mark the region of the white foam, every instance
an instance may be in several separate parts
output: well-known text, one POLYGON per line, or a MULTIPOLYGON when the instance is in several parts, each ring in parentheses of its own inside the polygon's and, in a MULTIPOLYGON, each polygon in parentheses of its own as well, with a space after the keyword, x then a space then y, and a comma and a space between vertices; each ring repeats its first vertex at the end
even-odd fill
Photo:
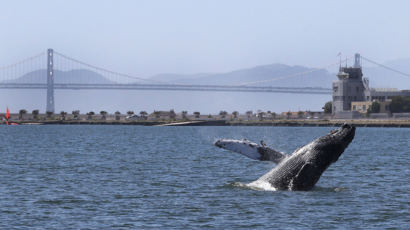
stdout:
POLYGON ((269 182, 262 180, 257 180, 248 184, 247 185, 248 187, 256 190, 269 191, 276 191, 278 190, 269 183, 269 182))

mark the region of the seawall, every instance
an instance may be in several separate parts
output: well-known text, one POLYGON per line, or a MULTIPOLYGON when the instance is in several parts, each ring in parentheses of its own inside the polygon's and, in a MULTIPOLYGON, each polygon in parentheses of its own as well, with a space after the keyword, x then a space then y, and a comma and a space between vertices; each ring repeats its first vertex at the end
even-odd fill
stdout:
POLYGON ((336 127, 346 123, 354 125, 357 127, 397 127, 410 128, 410 120, 400 120, 396 119, 382 120, 365 119, 359 120, 337 120, 334 119, 330 120, 280 120, 258 121, 245 121, 223 120, 205 120, 183 121, 139 121, 95 120, 55 120, 49 121, 45 120, 41 121, 35 121, 31 120, 23 121, 11 121, 14 123, 22 125, 129 125, 152 126, 296 126, 319 127, 321 126, 326 127, 336 127))

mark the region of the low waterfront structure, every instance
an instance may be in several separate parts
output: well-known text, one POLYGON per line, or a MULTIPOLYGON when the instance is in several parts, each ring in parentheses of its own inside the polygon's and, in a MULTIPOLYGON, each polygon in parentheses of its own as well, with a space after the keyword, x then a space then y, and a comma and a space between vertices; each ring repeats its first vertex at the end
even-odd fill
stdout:
POLYGON ((398 96, 406 97, 410 97, 410 90, 400 90, 393 88, 372 88, 366 97, 367 101, 373 101, 375 100, 380 102, 387 101, 391 101, 392 98, 398 96))
POLYGON ((343 119, 356 118, 360 117, 360 114, 365 114, 373 102, 376 101, 380 103, 380 109, 379 113, 383 113, 390 114, 390 109, 389 105, 393 97, 399 96, 406 97, 410 97, 410 90, 402 90, 386 88, 378 89, 369 87, 369 82, 368 78, 363 78, 360 54, 356 54, 354 65, 353 67, 339 67, 338 80, 334 81, 332 85, 333 92, 332 103, 332 113, 335 118, 343 119))
POLYGON ((323 112, 321 111, 303 111, 295 112, 290 111, 286 112, 282 112, 280 115, 281 118, 286 119, 321 119, 325 117, 327 115, 323 112))
POLYGON ((338 80, 333 82, 332 86, 333 92, 332 113, 336 114, 340 112, 350 111, 352 101, 365 101, 365 91, 368 86, 368 81, 363 79, 362 69, 360 65, 360 55, 356 53, 354 67, 340 67, 339 72, 337 76, 338 80))
MULTIPOLYGON (((368 110, 372 104, 375 100, 373 101, 362 101, 352 102, 351 105, 351 111, 356 111, 362 114, 366 114, 368 110)), ((377 101, 380 105, 380 109, 379 113, 390 113, 390 108, 391 100, 386 100, 388 101, 377 101)))
POLYGON ((176 117, 176 115, 174 111, 172 110, 170 111, 155 111, 148 116, 148 120, 163 120, 172 119, 176 117))

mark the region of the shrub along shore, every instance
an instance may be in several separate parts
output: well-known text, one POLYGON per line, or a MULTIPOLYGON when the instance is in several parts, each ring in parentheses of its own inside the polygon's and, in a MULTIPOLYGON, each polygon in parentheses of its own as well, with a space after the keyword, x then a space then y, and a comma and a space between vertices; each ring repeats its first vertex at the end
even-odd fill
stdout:
MULTIPOLYGON (((244 114, 240 114, 235 111, 231 114, 223 111, 216 115, 204 115, 197 112, 190 114, 185 110, 178 114, 172 110, 168 111, 155 111, 150 114, 142 110, 138 115, 132 111, 128 111, 125 115, 117 111, 112 115, 103 110, 98 114, 91 112, 82 115, 78 110, 73 111, 72 114, 62 111, 58 114, 48 113, 44 114, 40 114, 38 110, 33 110, 32 114, 28 114, 26 110, 20 110, 20 113, 9 114, 9 124, 28 125, 127 125, 156 126, 339 126, 345 123, 349 123, 359 127, 410 127, 410 118, 368 119, 332 119, 330 114, 308 113, 299 112, 294 114, 290 112, 279 115, 271 112, 264 113, 264 112, 253 113, 249 111, 244 114)), ((6 124, 6 114, 0 114, 0 124, 6 124)))

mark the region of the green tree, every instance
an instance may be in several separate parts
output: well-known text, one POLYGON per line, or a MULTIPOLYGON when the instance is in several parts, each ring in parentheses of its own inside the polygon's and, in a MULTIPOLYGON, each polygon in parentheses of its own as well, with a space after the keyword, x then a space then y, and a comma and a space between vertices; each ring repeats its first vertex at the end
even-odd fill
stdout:
POLYGON ((32 113, 32 115, 34 120, 38 120, 39 110, 35 109, 37 110, 33 110, 32 113))
POLYGON ((24 117, 23 117, 27 112, 27 110, 23 109, 22 108, 19 112, 19 120, 24 120, 24 117))
POLYGON ((253 111, 250 110, 246 112, 246 115, 248 119, 249 121, 252 115, 253 115, 253 111))
POLYGON ((196 118, 200 118, 200 112, 197 111, 193 113, 195 117, 196 118))
POLYGON ((115 120, 119 121, 120 119, 121 112, 117 111, 113 114, 115 114, 115 120))
POLYGON ((232 111, 233 118, 236 119, 238 118, 239 112, 238 111, 234 111, 233 113, 232 111))
POLYGON ((68 112, 62 111, 60 113, 61 120, 65 120, 67 113, 68 112))
POLYGON ((172 108, 169 113, 170 118, 171 120, 175 120, 176 116, 176 114, 172 108))
POLYGON ((221 117, 222 118, 224 119, 228 113, 225 111, 220 111, 219 114, 221 117))
POLYGON ((153 114, 154 114, 156 119, 159 119, 161 115, 161 112, 159 111, 154 111, 153 114))
POLYGON ((323 109, 325 114, 331 114, 332 112, 332 103, 333 102, 329 101, 325 103, 324 107, 321 108, 323 109))
POLYGON ((290 118, 292 114, 289 110, 286 114, 287 115, 287 119, 291 119, 290 118))
POLYGON ((86 114, 87 116, 87 120, 92 120, 92 116, 96 114, 92 111, 91 111, 86 114))
POLYGON ((298 111, 298 113, 297 114, 299 119, 303 118, 304 114, 304 112, 302 111, 298 111))
POLYGON ((72 111, 73 118, 76 120, 80 119, 79 118, 80 112, 80 110, 76 110, 72 111))
POLYGON ((265 116, 265 112, 261 111, 260 112, 259 111, 257 115, 260 121, 263 121, 265 116))
POLYGON ((367 114, 374 113, 379 113, 380 111, 380 103, 376 101, 373 101, 371 105, 369 107, 367 111, 367 114))
POLYGON ((392 101, 390 105, 390 111, 393 113, 410 112, 410 97, 407 97, 397 96, 392 98, 392 101))
POLYGON ((142 119, 143 118, 145 120, 147 120, 147 115, 149 114, 145 111, 140 111, 140 113, 139 113, 142 119))
POLYGON ((186 111, 182 111, 182 117, 183 119, 187 119, 187 116, 188 112, 186 111))
POLYGON ((270 110, 269 109, 266 113, 266 115, 268 119, 272 119, 272 114, 270 110))
POLYGON ((106 120, 106 118, 107 112, 105 111, 100 111, 101 118, 102 120, 106 120))
POLYGON ((272 119, 276 119, 277 114, 274 112, 271 113, 272 119))
POLYGON ((47 111, 46 113, 46 117, 50 119, 52 118, 52 116, 54 113, 50 111, 47 111))

